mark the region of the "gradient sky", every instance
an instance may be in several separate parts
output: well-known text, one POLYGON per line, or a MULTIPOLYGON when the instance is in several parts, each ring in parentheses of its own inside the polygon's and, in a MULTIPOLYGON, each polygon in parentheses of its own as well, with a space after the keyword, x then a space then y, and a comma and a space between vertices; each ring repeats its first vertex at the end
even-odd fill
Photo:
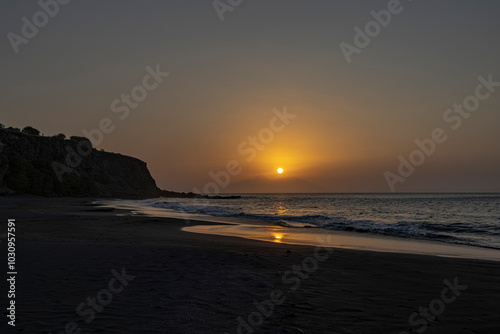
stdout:
POLYGON ((83 130, 97 128, 101 119, 110 118, 116 130, 106 135, 98 148, 137 157, 145 161, 161 189, 184 191, 202 189, 211 179, 208 173, 224 170, 228 161, 237 160, 242 169, 221 192, 323 191, 328 192, 390 192, 384 171, 397 172, 399 156, 407 157, 416 147, 413 140, 428 138, 434 128, 445 128, 448 137, 405 182, 396 184, 396 191, 406 192, 417 191, 500 191, 500 130, 500 86, 455 132, 443 119, 444 111, 474 93, 480 75, 500 81, 500 3, 496 1, 401 1, 403 9, 348 65, 338 45, 342 42, 353 44, 355 26, 362 28, 373 19, 369 11, 386 9, 388 1, 244 1, 220 20, 211 1, 182 1, 74 0, 60 8, 57 14, 15 53, 7 37, 8 32, 21 33, 23 15, 30 19, 40 8, 36 1, 3 1, 0 5, 0 28, 4 37, 0 45, 0 98, 1 123, 15 127, 34 126, 45 134, 81 135, 83 130), (147 68, 157 64, 170 75, 122 121, 111 109, 111 102, 141 83, 147 68), (251 161, 237 150, 240 144, 269 125, 274 109, 282 110, 284 106, 296 117, 251 161), (282 166, 286 171, 279 178, 274 170, 282 166))

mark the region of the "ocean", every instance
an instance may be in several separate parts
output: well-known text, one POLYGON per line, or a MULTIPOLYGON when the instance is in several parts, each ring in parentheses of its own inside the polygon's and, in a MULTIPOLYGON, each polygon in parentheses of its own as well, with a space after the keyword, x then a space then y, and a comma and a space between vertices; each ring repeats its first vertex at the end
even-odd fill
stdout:
POLYGON ((215 199, 205 200, 195 199, 161 198, 138 201, 143 205, 191 215, 257 220, 272 225, 301 228, 315 228, 350 232, 362 234, 384 235, 449 243, 500 249, 500 193, 448 193, 444 194, 428 193, 419 194, 240 194, 240 199, 215 199))

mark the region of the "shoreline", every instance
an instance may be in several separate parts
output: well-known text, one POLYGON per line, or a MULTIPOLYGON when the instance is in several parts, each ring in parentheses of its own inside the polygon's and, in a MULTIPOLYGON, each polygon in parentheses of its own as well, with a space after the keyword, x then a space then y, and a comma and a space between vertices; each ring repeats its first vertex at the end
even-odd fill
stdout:
MULTIPOLYGON (((125 210, 104 210, 91 202, 103 199, 71 198, 3 197, 0 206, 3 219, 16 218, 19 269, 18 292, 18 329, 36 333, 63 332, 68 323, 75 322, 83 332, 103 331, 107 333, 237 333, 241 318, 248 325, 259 311, 258 305, 268 305, 267 300, 278 300, 259 325, 251 326, 255 333, 395 333, 415 331, 426 325, 425 333, 495 333, 499 326, 500 266, 492 261, 342 249, 336 249, 330 254, 323 249, 319 256, 331 255, 311 268, 315 254, 315 247, 186 232, 180 230, 186 223, 178 219, 126 214, 125 210), (88 318, 76 314, 77 307, 106 288, 114 270, 120 272, 124 268, 134 279, 87 323, 88 318), (417 315, 420 325, 409 324, 409 316, 439 299, 446 280, 453 283, 455 278, 467 288, 432 321, 417 315), (274 291, 282 291, 282 297, 271 299, 274 291)), ((210 221, 197 224, 214 225, 210 221)))
POLYGON ((212 235, 227 236, 270 242, 309 246, 317 246, 319 237, 330 238, 331 247, 339 249, 356 250, 373 252, 407 254, 468 259, 486 260, 500 262, 500 250, 463 245, 445 243, 434 241, 374 235, 354 235, 348 232, 330 231, 299 231, 278 226, 267 226, 267 227, 240 224, 231 226, 209 225, 199 225, 184 227, 182 230, 194 233, 199 233, 212 235))
POLYGON ((491 248, 441 242, 439 241, 372 234, 363 234, 352 232, 329 230, 318 228, 301 228, 285 227, 281 225, 274 225, 266 221, 239 219, 232 217, 217 217, 188 214, 165 209, 131 204, 120 200, 114 201, 99 201, 98 204, 117 209, 124 209, 129 210, 135 214, 141 214, 153 217, 177 218, 193 223, 182 228, 183 231, 212 235, 227 236, 270 242, 310 246, 316 246, 318 237, 321 236, 331 238, 331 247, 355 250, 422 255, 476 259, 483 260, 500 261, 500 250, 491 248), (203 225, 196 223, 202 221, 203 225), (213 225, 206 224, 211 221, 213 225))

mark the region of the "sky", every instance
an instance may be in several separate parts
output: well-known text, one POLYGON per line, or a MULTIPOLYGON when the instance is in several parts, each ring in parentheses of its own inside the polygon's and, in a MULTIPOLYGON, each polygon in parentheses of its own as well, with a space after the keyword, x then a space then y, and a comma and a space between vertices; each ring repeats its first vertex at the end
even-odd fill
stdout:
POLYGON ((499 1, 340 1, 298 0, 235 1, 187 1, 73 0, 63 4, 47 0, 0 2, 0 27, 3 36, 0 45, 0 123, 15 127, 33 126, 46 135, 94 133, 94 147, 133 156, 145 161, 158 186, 166 190, 214 192, 500 192, 500 130, 500 85, 500 45, 498 41, 500 6, 499 1), (469 110, 452 109, 467 102, 469 110), (40 13, 44 6, 51 15, 40 13))

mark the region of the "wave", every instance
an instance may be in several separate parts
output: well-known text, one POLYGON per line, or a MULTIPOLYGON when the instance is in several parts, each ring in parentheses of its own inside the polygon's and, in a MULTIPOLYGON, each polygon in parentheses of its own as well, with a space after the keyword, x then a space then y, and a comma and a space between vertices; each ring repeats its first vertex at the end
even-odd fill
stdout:
POLYGON ((289 215, 249 213, 235 206, 229 208, 215 205, 197 205, 193 203, 188 204, 176 202, 157 200, 146 200, 145 205, 191 214, 207 215, 217 217, 229 217, 270 222, 277 225, 294 228, 321 228, 331 230, 359 233, 365 233, 417 239, 438 241, 450 243, 500 249, 500 242, 498 238, 500 234, 500 226, 491 224, 476 225, 472 224, 438 222, 415 220, 405 220, 390 222, 373 219, 352 219, 321 214, 289 215))

